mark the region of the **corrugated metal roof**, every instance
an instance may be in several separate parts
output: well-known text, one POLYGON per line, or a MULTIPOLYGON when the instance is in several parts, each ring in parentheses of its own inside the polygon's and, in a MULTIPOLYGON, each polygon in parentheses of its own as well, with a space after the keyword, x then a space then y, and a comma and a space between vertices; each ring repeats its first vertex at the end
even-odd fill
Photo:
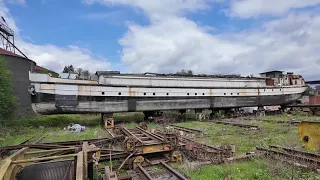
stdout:
POLYGON ((14 53, 1 48, 0 49, 0 54, 3 55, 13 56, 23 58, 27 60, 30 60, 20 55, 14 53))
POLYGON ((285 71, 273 70, 275 71, 270 71, 259 73, 260 74, 274 73, 283 73, 285 71))

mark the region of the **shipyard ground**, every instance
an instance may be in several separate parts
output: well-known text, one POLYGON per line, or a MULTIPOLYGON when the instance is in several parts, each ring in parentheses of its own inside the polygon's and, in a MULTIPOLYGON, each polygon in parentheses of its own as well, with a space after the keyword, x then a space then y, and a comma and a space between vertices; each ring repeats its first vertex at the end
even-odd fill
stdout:
MULTIPOLYGON (((279 123, 279 121, 288 122, 294 121, 309 120, 320 121, 320 117, 310 117, 299 114, 294 115, 288 114, 262 117, 264 118, 247 117, 228 119, 223 119, 225 121, 257 126, 260 129, 253 129, 208 122, 191 121, 176 123, 180 126, 193 128, 201 130, 205 132, 204 136, 193 138, 195 140, 210 145, 217 146, 223 144, 234 144, 236 147, 235 155, 241 155, 251 151, 258 147, 267 147, 270 145, 276 145, 293 148, 300 150, 304 150, 299 139, 297 126, 287 123, 279 123)), ((60 115, 56 116, 44 116, 25 122, 18 121, 1 128, 0 137, 0 146, 15 145, 20 143, 32 137, 36 137, 45 136, 42 142, 54 142, 61 141, 108 137, 110 134, 99 126, 100 116, 86 115, 60 115), (86 132, 74 133, 62 129, 70 123, 78 123, 86 126, 86 132)), ((210 179, 288 179, 320 179, 320 175, 314 172, 296 167, 270 158, 253 157, 247 160, 230 164, 197 166, 197 164, 186 162, 182 164, 172 164, 172 166, 179 169, 192 179, 197 179, 201 180, 210 179)), ((126 127, 134 127, 138 124, 130 122, 130 120, 140 120, 143 116, 138 113, 116 114, 116 120, 124 122, 126 127)), ((164 128, 160 124, 149 123, 147 128, 164 128)), ((195 118, 191 114, 188 119, 195 118)), ((156 168, 152 171, 162 171, 156 168)))

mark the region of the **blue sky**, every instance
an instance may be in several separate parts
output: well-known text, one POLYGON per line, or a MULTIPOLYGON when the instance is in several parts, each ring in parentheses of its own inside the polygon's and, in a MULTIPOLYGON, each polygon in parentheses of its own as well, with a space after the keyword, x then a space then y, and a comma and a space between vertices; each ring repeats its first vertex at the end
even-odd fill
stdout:
POLYGON ((262 71, 278 69, 297 72, 309 79, 320 76, 319 72, 313 69, 320 68, 319 48, 320 34, 318 30, 320 26, 320 0, 285 0, 281 1, 273 0, 166 0, 159 1, 137 0, 0 0, 0 14, 5 17, 16 32, 17 44, 28 56, 39 64, 55 71, 61 71, 64 65, 71 64, 91 71, 111 69, 129 72, 154 72, 171 73, 183 69, 192 69, 195 73, 226 74, 256 74, 262 71))

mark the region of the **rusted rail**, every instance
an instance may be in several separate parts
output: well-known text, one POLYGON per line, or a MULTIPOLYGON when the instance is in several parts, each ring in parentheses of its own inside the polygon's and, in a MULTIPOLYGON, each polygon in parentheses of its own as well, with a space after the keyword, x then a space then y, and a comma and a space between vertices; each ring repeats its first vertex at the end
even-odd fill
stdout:
POLYGON ((188 178, 187 178, 174 169, 166 163, 162 161, 160 161, 160 164, 164 166, 168 171, 174 175, 176 175, 174 176, 181 180, 188 180, 188 178))
POLYGON ((139 164, 137 166, 138 170, 142 173, 143 176, 149 180, 153 180, 152 176, 139 164))
POLYGON ((267 120, 263 120, 263 122, 268 122, 273 123, 284 124, 295 125, 299 125, 301 121, 277 121, 267 120))
POLYGON ((175 129, 186 132, 187 133, 195 134, 196 135, 200 135, 200 136, 204 134, 204 132, 200 130, 196 129, 189 128, 175 125, 171 124, 169 126, 173 127, 175 129))
POLYGON ((293 150, 288 151, 290 152, 285 151, 290 149, 286 148, 286 150, 278 148, 275 148, 278 150, 268 149, 259 147, 255 148, 259 151, 266 152, 266 156, 270 156, 273 158, 277 159, 281 159, 287 162, 288 163, 301 167, 302 167, 320 172, 320 159, 316 158, 316 160, 314 157, 310 158, 309 153, 301 151, 293 150))
POLYGON ((245 128, 259 130, 260 128, 258 126, 245 124, 236 123, 232 122, 218 121, 212 121, 217 124, 221 124, 235 126, 245 128))
POLYGON ((299 155, 304 156, 310 158, 312 158, 316 160, 320 160, 320 154, 313 153, 309 152, 301 151, 289 148, 282 147, 274 145, 270 145, 269 148, 279 149, 291 154, 299 155))

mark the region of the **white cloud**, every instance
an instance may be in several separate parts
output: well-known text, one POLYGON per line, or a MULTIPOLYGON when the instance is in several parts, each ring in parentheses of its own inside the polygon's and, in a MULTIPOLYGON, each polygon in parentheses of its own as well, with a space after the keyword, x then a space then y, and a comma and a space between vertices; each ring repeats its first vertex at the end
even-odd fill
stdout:
MULTIPOLYGON (((47 45, 38 45, 34 43, 30 43, 26 42, 21 38, 19 29, 16 24, 3 0, 0 0, 0 15, 4 17, 10 28, 12 28, 15 32, 15 43, 18 48, 31 59, 35 61, 39 65, 44 67, 58 72, 62 71, 64 66, 71 64, 75 66, 73 67, 86 69, 94 73, 97 70, 107 70, 111 68, 111 63, 109 63, 107 59, 95 56, 88 50, 77 46, 71 45, 64 48, 49 44, 47 45)), ((16 2, 25 2, 20 0, 16 0, 16 2)))
POLYGON ((98 3, 109 6, 118 5, 125 5, 134 7, 143 10, 152 20, 162 18, 165 16, 176 15, 182 12, 183 11, 194 11, 198 9, 203 9, 208 7, 208 3, 217 1, 221 1, 219 0, 82 0, 83 3, 88 4, 98 3))
MULTIPOLYGON (((182 69, 190 69, 198 73, 209 73, 213 74, 220 73, 228 74, 233 73, 240 73, 244 75, 275 69, 288 71, 292 71, 303 74, 307 79, 318 78, 320 74, 317 70, 320 69, 319 59, 320 55, 320 34, 319 30, 320 22, 320 15, 316 13, 315 14, 302 12, 298 13, 291 13, 286 17, 265 23, 256 30, 247 30, 243 32, 212 34, 208 32, 205 25, 202 26, 176 13, 185 9, 186 6, 181 4, 174 7, 168 6, 169 10, 164 10, 157 20, 153 20, 153 14, 157 13, 166 6, 162 5, 151 7, 150 1, 136 0, 122 0, 118 1, 108 0, 103 0, 104 4, 126 4, 134 7, 138 7, 145 11, 151 20, 149 25, 143 26, 136 24, 129 24, 127 33, 118 41, 122 47, 122 62, 129 67, 134 72, 175 72, 182 69), (176 12, 170 14, 166 12, 176 12)), ((308 0, 294 5, 290 3, 285 5, 283 1, 277 3, 281 7, 280 10, 275 10, 276 13, 282 13, 294 8, 305 7, 316 3, 308 0)), ((262 14, 272 13, 267 3, 262 9, 262 14)), ((251 10, 249 15, 241 14, 241 10, 237 10, 238 15, 253 16, 255 11, 251 10)), ((249 2, 248 0, 241 1, 232 1, 232 3, 249 2)), ((193 1, 187 1, 192 4, 193 1)), ((259 5, 255 8, 259 9, 259 5)))
POLYGON ((292 9, 301 8, 312 6, 316 5, 320 3, 320 0, 232 0, 230 4, 230 8, 229 10, 231 14, 231 15, 245 18, 256 17, 263 15, 281 15, 287 12, 292 9))
POLYGON ((52 45, 37 45, 21 41, 17 43, 21 50, 31 59, 35 61, 39 65, 49 69, 52 69, 58 72, 62 71, 64 66, 72 64, 74 67, 89 70, 90 72, 94 72, 98 70, 106 70, 110 69, 111 65, 105 58, 94 57, 94 56, 89 50, 81 48, 77 46, 68 46, 67 48, 63 48, 52 45))
MULTIPOLYGON (((252 47, 243 45, 235 42, 220 39, 209 34, 205 30, 205 28, 200 27, 195 23, 184 18, 174 17, 162 21, 158 21, 151 25, 143 27, 138 25, 129 25, 129 32, 119 41, 123 48, 122 62, 131 66, 133 71, 146 72, 144 71, 159 72, 174 72, 183 68, 187 69, 191 69, 198 73, 205 72, 225 72, 229 65, 236 65, 240 63, 233 57, 253 51, 252 47)), ((236 72, 236 68, 230 68, 230 72, 236 72)))

